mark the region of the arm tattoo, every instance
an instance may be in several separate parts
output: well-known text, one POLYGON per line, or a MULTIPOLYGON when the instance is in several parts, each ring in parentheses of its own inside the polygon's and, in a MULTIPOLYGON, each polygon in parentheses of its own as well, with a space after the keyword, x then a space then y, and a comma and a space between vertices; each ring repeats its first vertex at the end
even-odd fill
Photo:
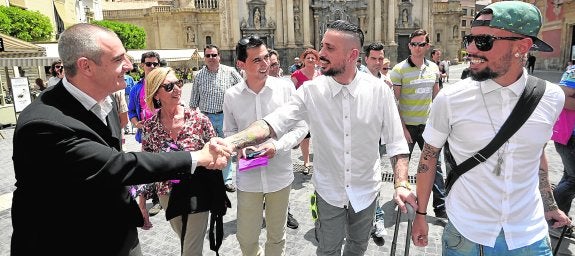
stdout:
POLYGON ((545 212, 556 210, 558 209, 557 205, 553 196, 553 192, 552 192, 548 177, 548 171, 544 169, 540 168, 539 171, 539 188, 545 212))
POLYGON ((431 170, 430 166, 435 166, 437 163, 439 157, 440 149, 435 148, 426 143, 424 143, 423 149, 421 154, 421 158, 419 163, 417 172, 420 173, 425 173, 431 170))
POLYGON ((407 154, 399 154, 401 155, 397 155, 390 157, 391 166, 392 166, 394 173, 394 179, 396 182, 399 181, 407 181, 408 179, 408 163, 409 155, 407 154))
POLYGON ((257 145, 265 141, 273 136, 274 132, 264 120, 258 120, 253 123, 247 128, 240 132, 225 139, 230 143, 231 143, 236 150, 241 149, 245 147, 257 145))

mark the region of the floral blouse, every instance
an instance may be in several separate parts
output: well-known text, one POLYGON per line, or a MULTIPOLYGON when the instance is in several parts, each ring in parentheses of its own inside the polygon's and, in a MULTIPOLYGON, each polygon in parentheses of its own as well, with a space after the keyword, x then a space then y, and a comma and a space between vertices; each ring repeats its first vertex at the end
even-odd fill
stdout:
MULTIPOLYGON (((160 152, 181 151, 196 151, 202 149, 205 143, 208 143, 211 138, 217 136, 208 117, 202 114, 198 111, 185 108, 184 113, 184 124, 178 135, 176 140, 170 137, 168 132, 160 121, 162 112, 161 109, 143 124, 142 149, 143 152, 152 152, 156 153, 160 152)), ((144 195, 148 200, 151 196, 152 186, 156 186, 158 195, 166 195, 170 193, 172 182, 179 182, 176 180, 170 180, 151 184, 140 185, 132 190, 134 195, 144 195)))

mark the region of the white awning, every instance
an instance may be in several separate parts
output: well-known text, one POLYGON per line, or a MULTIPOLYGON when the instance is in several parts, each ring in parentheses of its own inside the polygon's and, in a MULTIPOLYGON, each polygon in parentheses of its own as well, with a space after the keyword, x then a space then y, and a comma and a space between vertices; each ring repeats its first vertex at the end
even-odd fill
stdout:
POLYGON ((52 62, 53 62, 59 59, 60 58, 54 57, 28 57, 24 58, 0 58, 0 67, 11 67, 15 66, 26 67, 51 66, 52 62))

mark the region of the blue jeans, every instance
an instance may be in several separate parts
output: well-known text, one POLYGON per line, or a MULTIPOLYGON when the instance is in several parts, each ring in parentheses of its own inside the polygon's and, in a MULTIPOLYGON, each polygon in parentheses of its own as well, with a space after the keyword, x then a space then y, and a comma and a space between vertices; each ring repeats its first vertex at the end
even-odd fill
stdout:
POLYGON ((566 145, 555 142, 555 146, 556 150, 561 158, 564 168, 563 175, 559 183, 556 187, 553 192, 555 199, 559 209, 568 214, 570 210, 572 201, 575 197, 575 136, 572 136, 566 145))
MULTIPOLYGON (((218 137, 224 138, 223 127, 223 120, 224 116, 223 113, 216 114, 212 114, 204 112, 201 112, 204 114, 208 117, 213 127, 216 132, 218 137)), ((227 166, 222 170, 223 177, 225 184, 231 184, 232 182, 233 171, 232 168, 232 161, 229 161, 227 166)))
MULTIPOLYGON (((435 178, 432 190, 433 192, 433 200, 432 204, 435 212, 445 211, 445 183, 443 177, 443 172, 442 172, 440 159, 438 158, 436 166, 436 171, 435 178)), ((410 159, 416 142, 421 150, 423 149, 424 141, 422 134, 425 128, 425 125, 405 125, 411 136, 413 143, 408 143, 410 153, 409 157, 410 159)))
POLYGON ((548 236, 530 245, 512 250, 508 249, 503 230, 501 230, 496 240, 494 247, 485 246, 473 242, 461 235, 450 221, 445 227, 442 238, 442 256, 459 256, 482 255, 488 256, 491 255, 496 256, 500 255, 511 256, 552 256, 551 248, 551 244, 548 236))
POLYGON ((358 255, 364 255, 367 248, 373 221, 375 210, 375 203, 377 199, 369 206, 365 209, 356 213, 351 204, 344 208, 333 206, 327 203, 320 195, 316 193, 317 201, 317 208, 318 218, 315 223, 315 233, 318 244, 316 255, 322 256, 329 255, 334 255, 341 256, 342 245, 345 237, 345 243, 343 255, 347 256, 358 255))

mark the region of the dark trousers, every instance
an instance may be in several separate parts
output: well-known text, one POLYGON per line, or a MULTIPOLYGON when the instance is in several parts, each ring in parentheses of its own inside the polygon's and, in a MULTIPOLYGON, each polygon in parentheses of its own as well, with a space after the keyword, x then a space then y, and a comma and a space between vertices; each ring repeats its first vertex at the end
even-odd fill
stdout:
POLYGON ((575 197, 575 136, 572 136, 566 145, 555 142, 555 146, 556 150, 561 158, 564 168, 563 176, 560 181, 557 185, 553 192, 556 201, 559 209, 568 214, 570 210, 572 201, 575 197))
MULTIPOLYGON (((432 187, 433 195, 433 207, 435 212, 441 211, 445 211, 445 183, 443 177, 443 173, 441 167, 441 162, 439 158, 438 158, 436 166, 436 173, 433 188, 432 187)), ((411 136, 413 143, 408 143, 410 154, 410 159, 415 145, 417 143, 421 151, 423 149, 424 141, 422 134, 425 128, 425 125, 406 125, 407 128, 411 136)))

